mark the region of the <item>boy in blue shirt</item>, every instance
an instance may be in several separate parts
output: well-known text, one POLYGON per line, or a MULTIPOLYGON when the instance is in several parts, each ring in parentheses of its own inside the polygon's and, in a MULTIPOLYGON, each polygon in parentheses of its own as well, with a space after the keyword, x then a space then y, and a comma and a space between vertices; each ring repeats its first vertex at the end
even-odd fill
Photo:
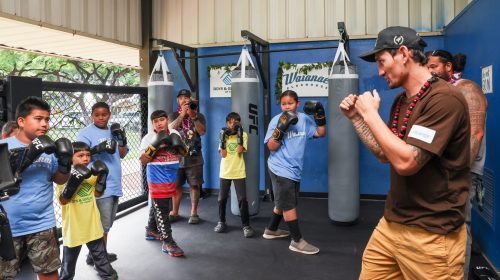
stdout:
POLYGON ((326 133, 326 121, 324 107, 317 101, 307 101, 304 107, 304 112, 314 115, 314 121, 301 112, 297 113, 297 109, 300 104, 297 93, 291 90, 287 90, 280 95, 280 102, 283 113, 274 117, 269 124, 264 141, 271 152, 268 161, 269 172, 273 188, 275 205, 270 222, 263 235, 264 239, 272 239, 285 237, 290 234, 292 238, 289 248, 290 250, 306 254, 317 254, 319 249, 305 241, 302 237, 299 227, 296 207, 299 193, 301 175, 304 155, 307 139, 313 138, 324 137, 326 133), (283 217, 291 233, 277 228, 283 217))
MULTIPOLYGON (((120 159, 125 157, 128 151, 126 134, 124 130, 116 123, 108 125, 111 114, 109 105, 104 102, 97 102, 92 107, 91 115, 93 123, 81 130, 77 136, 77 140, 85 143, 94 150, 92 161, 101 160, 105 163, 109 170, 109 175, 106 182, 106 189, 103 195, 97 199, 97 205, 99 209, 102 224, 104 231, 104 240, 106 244, 109 231, 116 217, 119 197, 123 196, 121 180, 122 176, 121 163, 120 159), (111 151, 106 151, 106 146, 112 146, 107 144, 112 142, 113 139, 119 144, 115 152, 111 151)), ((111 262, 117 259, 116 254, 108 253, 108 257, 111 262)), ((92 258, 88 255, 86 262, 90 265, 94 264, 92 258)))
POLYGON ((9 218, 17 257, 9 261, 0 258, 0 279, 13 279, 20 270, 20 265, 23 256, 28 256, 34 271, 40 279, 58 279, 58 270, 61 265, 59 257, 59 246, 56 233, 56 222, 53 207, 53 183, 63 184, 68 180, 71 167, 71 162, 73 151, 71 143, 68 139, 62 138, 54 142, 45 134, 49 128, 50 106, 39 97, 28 97, 21 102, 16 109, 16 120, 19 127, 19 131, 16 136, 10 137, 0 141, 0 143, 7 143, 10 150, 23 151, 19 161, 12 167, 16 177, 22 179, 19 186, 19 192, 13 195, 7 200, 0 203, 5 209, 9 218))

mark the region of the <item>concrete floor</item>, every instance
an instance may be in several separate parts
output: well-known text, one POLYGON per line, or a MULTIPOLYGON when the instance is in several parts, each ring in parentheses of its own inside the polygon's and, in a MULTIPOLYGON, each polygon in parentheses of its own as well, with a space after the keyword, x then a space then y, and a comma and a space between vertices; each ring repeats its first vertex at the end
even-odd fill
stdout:
MULTIPOLYGON (((265 240, 261 236, 271 214, 272 202, 262 202, 259 214, 251 218, 251 224, 259 235, 250 239, 244 239, 241 229, 239 217, 230 214, 229 205, 227 221, 230 230, 223 234, 214 233, 213 228, 217 221, 217 199, 214 195, 200 201, 200 216, 203 222, 195 226, 187 223, 189 200, 187 196, 182 201, 181 214, 184 218, 172 224, 173 235, 178 244, 185 251, 186 257, 175 258, 161 252, 161 241, 145 241, 144 235, 148 212, 146 207, 117 220, 110 233, 108 251, 118 254, 118 260, 112 264, 121 279, 201 279, 206 280, 243 279, 285 279, 289 280, 300 279, 357 279, 360 271, 361 257, 365 246, 373 229, 383 213, 383 201, 361 201, 359 222, 352 226, 340 226, 332 224, 328 217, 327 199, 301 198, 299 204, 299 218, 301 230, 305 239, 320 248, 320 254, 311 256, 295 253, 288 249, 289 239, 275 240, 265 240)), ((87 248, 83 247, 78 261, 76 279, 100 279, 94 269, 84 263, 87 248)), ((25 263, 22 272, 16 279, 36 279, 31 270, 29 263, 25 263)), ((487 264, 481 256, 473 256, 471 267, 477 264, 487 264)), ((281 227, 287 229, 282 221, 281 227)))

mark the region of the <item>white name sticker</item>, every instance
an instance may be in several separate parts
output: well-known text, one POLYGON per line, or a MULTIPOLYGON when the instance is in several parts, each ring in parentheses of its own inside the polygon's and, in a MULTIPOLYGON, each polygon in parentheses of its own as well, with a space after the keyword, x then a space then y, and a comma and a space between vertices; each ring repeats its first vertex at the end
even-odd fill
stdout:
POLYGON ((413 125, 408 135, 408 136, 427 143, 431 144, 435 135, 436 131, 419 125, 413 125))

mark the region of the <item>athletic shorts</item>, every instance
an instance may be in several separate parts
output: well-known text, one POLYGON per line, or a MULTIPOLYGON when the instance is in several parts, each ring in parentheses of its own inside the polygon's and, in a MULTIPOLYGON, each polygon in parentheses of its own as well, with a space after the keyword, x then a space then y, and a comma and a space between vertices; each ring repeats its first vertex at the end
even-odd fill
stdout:
POLYGON ((187 181, 190 186, 200 186, 204 183, 203 176, 203 165, 198 165, 194 166, 182 168, 179 168, 177 172, 177 188, 181 188, 184 184, 187 181))
POLYGON ((10 261, 5 261, 0 258, 0 278, 6 279, 13 279, 19 272, 22 261, 26 256, 30 260, 34 273, 42 273, 46 274, 55 272, 61 267, 59 244, 58 242, 56 228, 52 228, 47 230, 13 238, 16 258, 10 261))
POLYGON ((116 215, 118 207, 118 203, 119 197, 115 196, 111 196, 106 198, 98 199, 96 201, 98 209, 99 209, 102 226, 105 233, 108 233, 112 226, 116 217, 116 215))
POLYGON ((300 182, 276 175, 271 171, 269 170, 270 177, 272 184, 274 197, 274 201, 275 207, 281 210, 287 211, 296 208, 298 203, 298 199, 300 186, 300 182))

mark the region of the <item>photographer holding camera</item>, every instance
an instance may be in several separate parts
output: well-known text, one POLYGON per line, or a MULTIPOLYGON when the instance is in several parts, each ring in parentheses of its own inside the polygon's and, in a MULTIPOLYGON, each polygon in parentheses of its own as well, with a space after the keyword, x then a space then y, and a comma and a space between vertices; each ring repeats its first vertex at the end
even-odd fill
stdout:
POLYGON ((205 116, 197 111, 198 107, 197 101, 191 100, 191 92, 186 89, 181 89, 177 95, 177 102, 178 104, 177 111, 170 114, 168 118, 170 122, 169 129, 174 129, 180 132, 189 150, 187 155, 180 158, 177 176, 177 186, 176 195, 173 201, 173 208, 169 216, 171 222, 175 221, 179 216, 178 212, 182 195, 182 186, 187 181, 190 189, 191 205, 191 214, 188 222, 191 224, 197 224, 200 220, 197 212, 198 204, 200 197, 200 190, 203 183, 203 158, 201 148, 201 138, 205 133, 205 116))

